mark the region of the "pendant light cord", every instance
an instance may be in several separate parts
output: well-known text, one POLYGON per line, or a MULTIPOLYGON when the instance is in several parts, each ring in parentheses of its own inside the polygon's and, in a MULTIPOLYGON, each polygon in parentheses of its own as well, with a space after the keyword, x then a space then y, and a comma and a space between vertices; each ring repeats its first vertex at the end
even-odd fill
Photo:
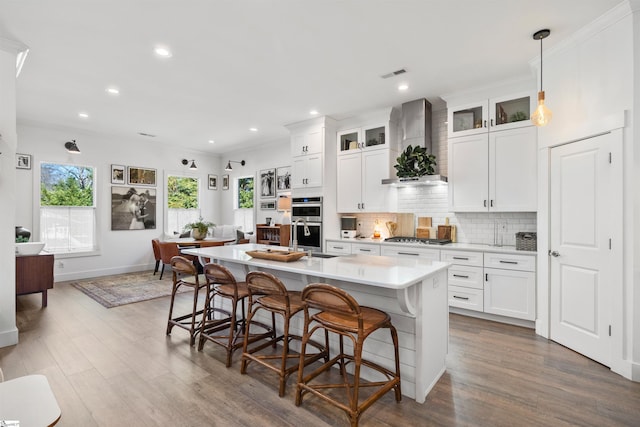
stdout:
POLYGON ((543 37, 541 37, 540 40, 540 58, 541 62, 540 67, 540 77, 541 82, 540 91, 543 91, 543 48, 542 43, 543 37))

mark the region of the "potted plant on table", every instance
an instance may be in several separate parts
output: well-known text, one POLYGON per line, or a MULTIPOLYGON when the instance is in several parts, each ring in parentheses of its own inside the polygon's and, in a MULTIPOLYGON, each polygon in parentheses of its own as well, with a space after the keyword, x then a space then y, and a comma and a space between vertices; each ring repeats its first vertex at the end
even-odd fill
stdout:
POLYGON ((197 240, 203 240, 207 235, 209 228, 215 226, 215 224, 208 221, 204 221, 201 216, 197 221, 189 223, 184 226, 184 231, 191 230, 192 237, 197 240))

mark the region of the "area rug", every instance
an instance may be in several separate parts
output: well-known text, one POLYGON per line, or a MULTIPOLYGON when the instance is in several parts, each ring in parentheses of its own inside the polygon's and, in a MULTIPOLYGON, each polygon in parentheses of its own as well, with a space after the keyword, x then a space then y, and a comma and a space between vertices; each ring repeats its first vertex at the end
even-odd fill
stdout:
MULTIPOLYGON (((106 276, 69 282, 73 286, 81 291, 105 307, 110 308, 137 302, 168 296, 171 294, 172 286, 172 282, 171 275, 164 274, 163 280, 159 280, 159 274, 153 275, 153 271, 149 271, 106 276)), ((179 292, 186 291, 189 289, 183 287, 179 292)))

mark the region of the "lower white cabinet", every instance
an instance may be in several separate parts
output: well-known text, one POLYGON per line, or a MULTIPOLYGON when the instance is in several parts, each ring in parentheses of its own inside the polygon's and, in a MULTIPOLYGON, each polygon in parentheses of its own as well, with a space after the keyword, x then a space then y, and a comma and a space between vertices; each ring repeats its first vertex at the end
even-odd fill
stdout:
POLYGON ((440 251, 435 249, 421 248, 410 247, 399 245, 383 245, 380 253, 384 256, 418 257, 436 261, 440 261, 440 251))
POLYGON ((449 284, 448 289, 448 296, 449 306, 482 312, 483 310, 483 290, 471 288, 456 286, 449 284))
POLYGON ((337 241, 333 241, 327 240, 326 245, 326 253, 334 255, 347 255, 351 254, 352 243, 337 241))

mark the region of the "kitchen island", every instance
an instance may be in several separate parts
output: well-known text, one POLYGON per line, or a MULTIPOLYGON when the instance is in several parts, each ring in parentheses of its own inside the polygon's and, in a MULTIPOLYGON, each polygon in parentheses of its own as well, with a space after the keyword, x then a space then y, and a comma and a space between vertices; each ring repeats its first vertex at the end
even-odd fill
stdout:
MULTIPOLYGON (((416 258, 409 259, 380 256, 353 255, 330 258, 304 257, 297 261, 283 262, 253 258, 245 252, 256 250, 287 250, 271 246, 251 244, 235 245, 183 250, 183 253, 200 257, 202 262, 210 259, 231 269, 238 279, 250 271, 266 271, 278 276, 290 290, 301 290, 309 283, 327 283, 341 288, 350 293, 360 304, 381 309, 389 313, 399 336, 402 388, 403 394, 421 403, 444 372, 448 341, 447 263, 416 258)), ((387 331, 378 331, 370 336, 365 343, 363 356, 393 369, 393 347, 387 331)), ((293 333, 302 334, 303 316, 297 316, 291 326, 293 333)), ((369 372, 363 372, 362 377, 370 379, 369 372)))

